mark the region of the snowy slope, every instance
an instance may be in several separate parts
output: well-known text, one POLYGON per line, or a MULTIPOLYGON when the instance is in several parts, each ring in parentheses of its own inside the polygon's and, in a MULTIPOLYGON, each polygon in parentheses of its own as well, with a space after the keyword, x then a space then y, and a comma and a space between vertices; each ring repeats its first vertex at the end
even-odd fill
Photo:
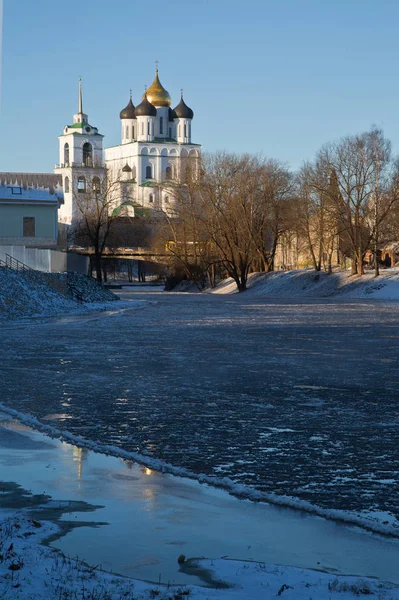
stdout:
POLYGON ((72 312, 88 303, 108 303, 119 299, 108 290, 99 285, 94 279, 76 274, 53 273, 49 274, 35 271, 19 272, 2 267, 0 267, 0 319, 17 318, 43 314, 47 315, 72 312))
MULTIPOLYGON (((386 270, 376 279, 371 272, 361 277, 352 276, 347 272, 336 272, 329 275, 323 272, 316 273, 312 270, 306 270, 275 272, 266 274, 260 273, 254 273, 249 276, 247 294, 255 295, 261 297, 304 297, 331 297, 338 296, 347 298, 384 299, 399 300, 399 273, 398 269, 386 270)), ((237 292, 236 285, 232 279, 227 279, 220 284, 210 293, 229 294, 237 292)))

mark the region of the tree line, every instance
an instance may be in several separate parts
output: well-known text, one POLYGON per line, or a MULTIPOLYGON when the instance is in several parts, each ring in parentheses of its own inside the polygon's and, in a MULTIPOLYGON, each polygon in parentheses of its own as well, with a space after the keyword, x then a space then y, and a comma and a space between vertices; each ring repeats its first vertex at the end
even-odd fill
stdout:
POLYGON ((373 126, 370 131, 345 137, 320 149, 313 160, 306 163, 295 173, 282 161, 251 154, 216 153, 203 156, 200 161, 188 159, 182 164, 177 177, 158 184, 173 200, 167 208, 149 211, 136 207, 135 218, 130 218, 128 209, 135 206, 126 185, 107 174, 102 184, 84 194, 76 193, 77 225, 71 230, 75 241, 93 247, 98 280, 101 280, 101 258, 106 247, 149 245, 157 252, 168 256, 169 272, 196 282, 199 287, 206 285, 214 286, 218 280, 227 276, 233 278, 239 291, 245 291, 250 272, 269 272, 276 269, 276 255, 284 256, 295 242, 297 255, 303 256, 316 271, 324 270, 331 273, 335 264, 350 264, 352 274, 363 275, 366 252, 373 257, 375 275, 379 275, 380 251, 384 244, 398 240, 399 224, 399 162, 393 155, 390 142, 379 128, 373 126))
POLYGON ((217 277, 229 276, 235 280, 239 292, 245 290, 249 273, 255 271, 271 272, 275 269, 276 253, 295 238, 302 255, 308 256, 315 271, 325 270, 331 274, 334 263, 350 261, 352 275, 364 274, 364 260, 366 252, 372 253, 375 275, 379 274, 380 248, 388 242, 398 239, 399 217, 399 161, 393 156, 390 142, 379 128, 373 127, 370 131, 346 137, 336 142, 323 146, 312 161, 305 163, 296 174, 281 161, 248 154, 238 155, 224 152, 203 157, 199 175, 194 176, 189 164, 185 170, 185 174, 178 183, 167 182, 175 198, 174 208, 163 216, 158 233, 159 243, 166 243, 171 256, 172 266, 200 285, 214 285, 217 277))

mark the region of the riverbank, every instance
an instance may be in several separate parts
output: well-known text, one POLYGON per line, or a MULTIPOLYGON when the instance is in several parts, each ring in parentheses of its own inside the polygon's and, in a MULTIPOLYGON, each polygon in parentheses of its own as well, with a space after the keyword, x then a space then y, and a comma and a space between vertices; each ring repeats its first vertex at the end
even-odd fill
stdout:
POLYGON ((156 473, 135 464, 87 451, 46 437, 3 414, 0 429, 0 461, 2 477, 13 476, 18 480, 0 483, 0 596, 12 600, 52 598, 147 599, 183 600, 188 597, 200 600, 264 600, 280 594, 291 600, 324 599, 331 596, 346 600, 362 592, 378 594, 381 599, 399 599, 398 585, 382 583, 381 578, 395 578, 398 541, 369 534, 290 511, 236 500, 224 493, 192 482, 156 473), (293 564, 299 559, 305 561, 301 565, 288 567, 274 562, 293 564), (64 556, 79 557, 84 563, 58 554, 57 549, 63 550, 64 556), (353 577, 348 575, 363 565, 363 572, 353 577), (188 559, 180 565, 177 558, 183 553, 188 559), (380 580, 365 577, 366 572, 380 576, 380 580), (343 544, 332 555, 339 536, 343 544), (209 557, 199 560, 191 558, 199 555, 209 557), (309 555, 310 548, 318 550, 313 556, 309 555), (140 576, 125 578, 135 572, 140 576), (295 548, 295 539, 302 541, 295 548))
MULTIPOLYGON (((323 271, 317 272, 311 269, 287 271, 279 271, 268 273, 254 273, 249 275, 245 294, 259 298, 320 298, 337 297, 358 299, 399 300, 399 268, 392 268, 381 271, 380 276, 375 279, 374 272, 367 272, 361 277, 353 276, 347 271, 338 271, 328 274, 323 271)), ((230 278, 223 281, 209 293, 218 294, 232 294, 237 293, 237 287, 234 281, 230 278)))

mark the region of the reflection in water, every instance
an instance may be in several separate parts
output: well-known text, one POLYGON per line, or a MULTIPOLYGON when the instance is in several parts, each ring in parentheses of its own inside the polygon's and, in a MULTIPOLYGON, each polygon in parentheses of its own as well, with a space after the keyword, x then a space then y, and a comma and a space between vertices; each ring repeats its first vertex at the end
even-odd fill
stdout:
POLYGON ((87 460, 88 452, 89 451, 85 448, 81 448, 73 445, 72 449, 73 455, 73 459, 74 463, 77 463, 77 467, 78 467, 77 471, 78 479, 80 482, 82 480, 83 472, 83 462, 87 460))
MULTIPOLYGON (((182 584, 195 582, 195 575, 181 572, 177 559, 183 545, 186 556, 224 556, 262 562, 286 564, 306 568, 319 568, 334 572, 376 576, 399 584, 397 564, 399 540, 370 535, 363 531, 287 509, 237 500, 225 492, 195 482, 163 475, 145 467, 140 468, 132 462, 98 454, 55 440, 44 449, 27 446, 16 436, 20 449, 11 453, 19 457, 17 463, 10 459, 10 447, 0 444, 1 479, 17 482, 36 495, 45 492, 57 500, 80 500, 99 506, 92 520, 109 524, 103 528, 78 527, 51 545, 74 557, 77 553, 89 563, 106 565, 109 570, 155 582, 160 577, 182 584)), ((48 441, 45 437, 26 428, 25 435, 39 441, 48 441)), ((76 513, 74 517, 68 516, 66 520, 87 521, 87 515, 76 513)), ((8 423, 8 430, 20 433, 21 425, 8 423)))

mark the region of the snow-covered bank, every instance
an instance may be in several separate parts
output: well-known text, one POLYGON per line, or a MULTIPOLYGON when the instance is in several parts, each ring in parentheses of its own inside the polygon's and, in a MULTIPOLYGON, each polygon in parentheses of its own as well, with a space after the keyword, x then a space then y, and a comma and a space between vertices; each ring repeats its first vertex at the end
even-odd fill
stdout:
POLYGON ((102 306, 118 301, 118 297, 109 290, 98 284, 94 279, 73 273, 44 273, 36 271, 19 272, 3 267, 0 270, 0 319, 8 319, 39 315, 50 315, 73 312, 79 309, 84 311, 89 306, 96 302, 96 310, 102 306))
POLYGON ((370 578, 342 577, 316 571, 270 564, 216 559, 187 560, 181 570, 200 570, 212 580, 218 589, 193 586, 175 587, 150 583, 124 578, 99 570, 99 566, 88 566, 78 560, 62 556, 56 551, 40 544, 56 532, 57 526, 47 521, 38 521, 32 518, 25 509, 17 512, 0 511, 0 597, 9 600, 41 600, 46 597, 52 599, 59 598, 81 600, 91 598, 101 600, 144 600, 156 598, 160 600, 183 600, 190 597, 199 600, 265 600, 279 596, 292 600, 333 599, 348 600, 361 595, 373 595, 382 600, 399 600, 399 587, 370 578))
MULTIPOLYGON (((283 271, 268 273, 252 273, 248 279, 248 289, 246 293, 259 297, 302 298, 343 297, 347 298, 380 299, 399 300, 399 269, 382 270, 380 277, 375 278, 373 273, 369 272, 361 277, 352 276, 346 271, 335 272, 329 275, 324 272, 316 272, 312 270, 283 271)), ((211 293, 222 294, 231 294, 237 292, 236 283, 231 279, 227 279, 218 285, 211 293)))
POLYGON ((49 436, 95 452, 136 462, 151 469, 176 476, 190 479, 226 490, 236 497, 251 500, 257 502, 266 502, 279 506, 291 508, 339 522, 356 525, 371 532, 399 537, 399 521, 390 513, 379 511, 374 512, 370 511, 358 512, 346 510, 330 509, 321 507, 299 498, 264 492, 243 484, 239 484, 228 477, 217 477, 205 474, 198 474, 182 467, 178 467, 163 460, 135 452, 127 451, 117 447, 103 444, 86 439, 43 423, 33 416, 11 409, 0 403, 0 411, 5 414, 49 436))

